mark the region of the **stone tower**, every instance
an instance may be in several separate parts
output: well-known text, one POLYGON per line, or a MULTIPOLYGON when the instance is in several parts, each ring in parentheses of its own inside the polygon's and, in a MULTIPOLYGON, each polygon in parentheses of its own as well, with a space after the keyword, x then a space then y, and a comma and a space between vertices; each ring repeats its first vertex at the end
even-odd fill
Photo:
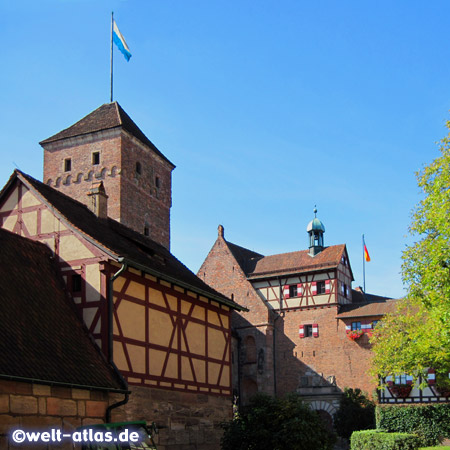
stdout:
POLYGON ((88 194, 95 183, 102 181, 108 198, 107 215, 138 232, 148 236, 170 250, 171 172, 175 167, 155 146, 144 134, 126 113, 117 102, 103 105, 73 125, 40 143, 44 150, 44 183, 85 204, 89 201, 88 194))

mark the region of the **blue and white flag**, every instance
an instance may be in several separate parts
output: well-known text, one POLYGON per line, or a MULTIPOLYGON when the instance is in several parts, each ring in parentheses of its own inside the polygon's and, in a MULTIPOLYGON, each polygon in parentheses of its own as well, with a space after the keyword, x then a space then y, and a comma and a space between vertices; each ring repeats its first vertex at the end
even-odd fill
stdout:
POLYGON ((115 21, 114 19, 113 24, 113 40, 128 62, 131 57, 132 56, 128 46, 123 36, 119 30, 115 21))

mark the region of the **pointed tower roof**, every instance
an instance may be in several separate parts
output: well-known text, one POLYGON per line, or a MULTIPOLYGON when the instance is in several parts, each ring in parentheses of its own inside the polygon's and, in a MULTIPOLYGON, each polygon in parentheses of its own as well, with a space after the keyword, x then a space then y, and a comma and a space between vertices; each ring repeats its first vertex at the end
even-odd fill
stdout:
POLYGON ((174 167, 176 166, 162 154, 157 148, 145 135, 117 102, 104 104, 71 126, 48 138, 40 142, 41 146, 57 141, 115 128, 120 127, 128 132, 144 144, 150 148, 162 158, 174 167))

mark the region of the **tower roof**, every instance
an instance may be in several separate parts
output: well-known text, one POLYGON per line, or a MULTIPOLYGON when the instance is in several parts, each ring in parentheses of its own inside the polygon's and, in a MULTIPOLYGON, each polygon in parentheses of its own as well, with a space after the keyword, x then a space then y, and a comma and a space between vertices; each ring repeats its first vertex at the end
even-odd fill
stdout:
POLYGON ((39 143, 43 146, 46 144, 65 139, 93 133, 100 131, 121 127, 139 140, 145 145, 149 147, 162 158, 174 167, 176 166, 162 154, 157 148, 145 135, 117 102, 104 104, 71 126, 48 138, 39 143))
POLYGON ((307 232, 314 231, 320 231, 325 232, 325 228, 323 224, 317 217, 317 208, 315 207, 313 211, 315 215, 315 218, 311 221, 309 223, 307 227, 307 232))

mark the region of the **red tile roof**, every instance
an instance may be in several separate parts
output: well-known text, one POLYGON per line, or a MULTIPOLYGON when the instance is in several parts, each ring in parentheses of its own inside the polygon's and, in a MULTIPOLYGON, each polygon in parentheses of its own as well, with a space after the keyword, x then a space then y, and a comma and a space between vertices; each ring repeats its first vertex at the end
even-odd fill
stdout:
POLYGON ((342 305, 339 310, 339 312, 336 317, 340 319, 346 319, 362 317, 373 316, 384 316, 385 314, 394 312, 397 304, 398 300, 390 299, 390 300, 370 302, 342 305))
POLYGON ((96 387, 111 390, 122 390, 120 382, 112 368, 106 361, 97 346, 91 341, 87 330, 78 316, 73 303, 65 296, 64 283, 59 273, 51 251, 46 245, 27 239, 0 228, 0 279, 2 280, 0 310, 0 377, 18 377, 65 384, 96 387))
POLYGON ((117 102, 104 104, 71 126, 52 136, 40 142, 43 145, 60 140, 115 128, 120 127, 127 131, 149 147, 162 158, 175 167, 156 147, 145 135, 117 102))
POLYGON ((310 256, 308 250, 265 256, 257 261, 251 273, 248 273, 248 278, 258 278, 269 275, 283 275, 304 272, 314 271, 337 267, 345 251, 345 244, 325 247, 324 250, 314 256, 310 256))

